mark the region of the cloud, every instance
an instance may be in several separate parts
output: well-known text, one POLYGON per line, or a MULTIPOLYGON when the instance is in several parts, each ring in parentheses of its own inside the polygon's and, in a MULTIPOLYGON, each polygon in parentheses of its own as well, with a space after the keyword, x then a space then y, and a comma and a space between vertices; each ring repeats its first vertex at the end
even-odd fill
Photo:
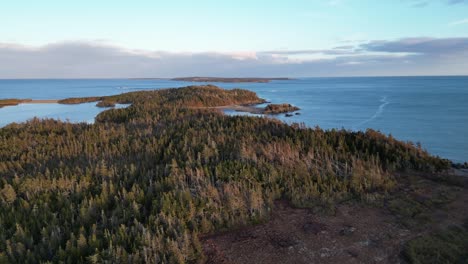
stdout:
POLYGON ((468 3, 468 1, 466 0, 447 0, 446 2, 449 4, 457 4, 464 3, 468 3))
POLYGON ((468 74, 468 38, 407 38, 398 40, 381 40, 355 45, 339 46, 328 49, 277 50, 252 52, 205 52, 201 53, 130 50, 106 44, 82 42, 73 42, 55 43, 38 47, 33 47, 10 43, 0 43, 0 78, 113 78, 146 77, 211 76, 224 76, 228 77, 241 76, 316 76, 423 75, 468 74))
POLYGON ((430 4, 426 1, 421 1, 413 3, 412 7, 420 8, 428 6, 430 4))
POLYGON ((354 46, 339 46, 341 47, 336 47, 332 49, 328 49, 316 50, 312 49, 306 50, 279 50, 265 51, 259 52, 259 54, 272 55, 308 55, 315 54, 334 55, 338 55, 353 54, 357 52, 354 50, 354 46))
POLYGON ((449 23, 450 26, 455 26, 464 24, 468 24, 468 18, 466 19, 464 19, 456 21, 449 23))
POLYGON ((420 8, 425 7, 434 2, 441 2, 448 5, 467 4, 468 2, 468 0, 408 0, 406 1, 411 2, 413 7, 417 7, 420 8))
POLYGON ((78 78, 87 77, 91 78, 108 77, 145 77, 199 75, 204 75, 209 73, 222 76, 224 72, 231 73, 240 68, 246 69, 264 64, 272 65, 284 62, 286 58, 276 58, 270 55, 260 54, 258 59, 256 52, 236 52, 230 53, 208 52, 199 53, 183 52, 178 53, 159 51, 129 50, 110 45, 82 42, 66 42, 51 44, 39 47, 30 47, 13 44, 0 44, 0 78, 78 78))
POLYGON ((367 51, 373 51, 393 53, 397 52, 404 53, 423 54, 427 55, 442 54, 450 55, 451 54, 468 53, 468 38, 406 38, 394 41, 375 41, 360 45, 361 48, 367 51))
POLYGON ((333 6, 339 6, 343 5, 343 0, 328 0, 327 3, 328 5, 333 6))

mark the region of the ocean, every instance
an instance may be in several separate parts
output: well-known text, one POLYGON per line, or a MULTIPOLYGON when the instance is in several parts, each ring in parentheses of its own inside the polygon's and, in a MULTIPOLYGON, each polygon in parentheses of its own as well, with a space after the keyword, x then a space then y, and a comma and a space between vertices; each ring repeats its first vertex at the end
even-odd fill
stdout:
MULTIPOLYGON (((397 139, 419 143, 431 153, 456 162, 464 162, 468 160, 468 76, 452 77, 360 77, 338 78, 301 78, 285 81, 273 81, 269 83, 212 83, 226 89, 241 88, 252 90, 262 97, 273 103, 290 103, 301 108, 300 114, 289 117, 278 114, 277 118, 289 123, 296 122, 312 127, 318 126, 325 129, 365 130, 371 128, 393 136, 397 139)), ((178 87, 203 84, 157 79, 29 79, 27 80, 0 80, 0 98, 61 99, 71 97, 100 96, 117 94, 133 91, 178 87)), ((95 107, 94 103, 78 105, 40 104, 23 104, 16 106, 0 108, 0 128, 14 122, 23 122, 34 117, 59 119, 74 122, 93 122, 94 118, 102 109, 95 107)), ((227 114, 238 114, 233 111, 227 114)))

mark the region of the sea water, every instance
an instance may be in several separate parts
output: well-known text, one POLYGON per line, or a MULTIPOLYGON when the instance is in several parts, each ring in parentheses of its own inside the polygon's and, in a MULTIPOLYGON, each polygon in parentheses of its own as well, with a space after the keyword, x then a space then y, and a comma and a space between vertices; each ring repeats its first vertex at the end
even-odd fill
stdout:
MULTIPOLYGON (((418 142, 431 153, 458 162, 468 161, 468 77, 363 77, 341 78, 301 78, 285 81, 273 81, 269 83, 212 83, 226 89, 241 88, 252 90, 261 97, 273 103, 290 103, 301 108, 300 114, 287 117, 283 114, 274 117, 289 123, 303 123, 311 127, 319 126, 325 129, 365 130, 371 128, 393 136, 399 140, 418 142)), ((58 79, 48 80, 44 79, 36 80, 0 80, 0 98, 60 99, 74 97, 113 95, 131 91, 167 88, 204 84, 174 81, 163 79, 58 79)), ((35 116, 80 122, 92 122, 95 116, 104 109, 96 107, 94 102, 80 105, 36 104, 22 104, 17 106, 0 108, 0 126, 4 126, 12 122, 22 122, 35 116)), ((234 111, 227 114, 239 114, 234 111)))

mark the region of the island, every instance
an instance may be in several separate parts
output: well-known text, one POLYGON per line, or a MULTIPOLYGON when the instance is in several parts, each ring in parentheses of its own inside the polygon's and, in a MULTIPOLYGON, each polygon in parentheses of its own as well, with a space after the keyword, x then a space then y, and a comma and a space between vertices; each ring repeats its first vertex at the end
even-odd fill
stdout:
POLYGON ((278 78, 235 78, 215 77, 178 77, 180 78, 176 78, 170 79, 174 81, 196 82, 210 82, 231 83, 267 83, 271 81, 280 81, 291 80, 290 78, 286 78, 282 77, 278 78))
MULTIPOLYGON (((429 263, 435 259, 448 263, 466 260, 468 243, 468 177, 457 175, 450 161, 434 156, 412 143, 401 141, 371 129, 365 131, 327 130, 282 122, 269 116, 259 117, 225 115, 218 109, 228 106, 255 105, 266 101, 251 91, 241 89, 225 90, 210 84, 149 91, 139 91, 109 96, 65 99, 61 103, 101 102, 106 105, 127 103, 130 107, 106 109, 97 116, 94 124, 64 122, 52 119, 33 119, 28 122, 8 125, 0 129, 0 263, 272 263, 364 263, 368 262, 399 263, 429 263)), ((289 104, 271 109, 292 109, 289 104)))
POLYGON ((299 108, 290 104, 285 103, 281 104, 270 104, 266 106, 263 112, 265 114, 274 114, 287 113, 294 112, 300 110, 300 108, 299 108))

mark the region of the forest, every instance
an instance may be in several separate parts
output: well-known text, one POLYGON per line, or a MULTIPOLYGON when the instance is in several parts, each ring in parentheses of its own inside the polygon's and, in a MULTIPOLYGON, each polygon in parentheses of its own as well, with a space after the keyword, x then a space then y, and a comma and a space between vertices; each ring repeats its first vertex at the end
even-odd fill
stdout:
POLYGON ((220 111, 209 107, 237 104, 252 104, 265 102, 253 92, 239 89, 224 90, 215 86, 208 85, 149 91, 143 91, 105 97, 67 99, 64 103, 75 103, 101 100, 103 107, 117 103, 131 104, 128 108, 106 110, 97 116, 94 124, 79 123, 75 124, 49 119, 33 119, 25 123, 8 125, 0 130, 0 263, 197 263, 205 260, 199 236, 267 221, 275 200, 285 199, 298 208, 337 203, 347 200, 370 202, 391 191, 398 179, 395 173, 408 171, 433 172, 447 170, 451 165, 449 161, 432 156, 420 147, 408 142, 403 142, 374 130, 359 132, 310 128, 302 124, 289 125, 267 117, 227 116, 220 111))

